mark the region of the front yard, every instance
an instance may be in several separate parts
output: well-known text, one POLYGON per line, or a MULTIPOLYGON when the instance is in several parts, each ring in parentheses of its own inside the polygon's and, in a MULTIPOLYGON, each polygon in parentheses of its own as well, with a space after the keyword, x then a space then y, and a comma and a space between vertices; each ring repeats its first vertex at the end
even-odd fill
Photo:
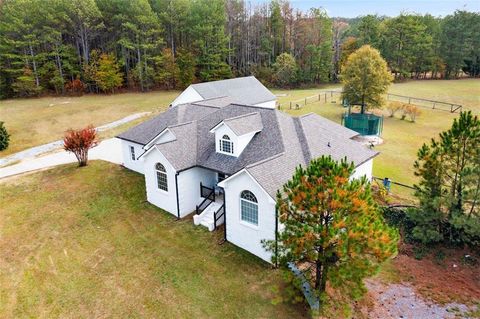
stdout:
POLYGON ((258 259, 228 243, 219 246, 220 232, 210 233, 202 227, 194 227, 190 219, 180 221, 146 202, 143 177, 114 165, 97 161, 80 170, 73 165, 62 166, 54 169, 0 182, 0 318, 37 317, 49 318, 124 317, 206 318, 297 318, 306 315, 301 307, 272 304, 274 286, 281 283, 280 274, 258 259))

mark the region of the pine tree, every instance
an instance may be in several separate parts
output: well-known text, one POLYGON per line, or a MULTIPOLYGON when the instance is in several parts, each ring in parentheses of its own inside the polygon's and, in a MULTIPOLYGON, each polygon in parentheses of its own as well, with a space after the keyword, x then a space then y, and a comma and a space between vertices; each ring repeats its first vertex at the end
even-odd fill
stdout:
POLYGON ((155 78, 156 82, 161 86, 167 89, 172 89, 176 88, 178 83, 180 70, 178 66, 175 61, 173 53, 171 49, 164 49, 161 56, 157 57, 156 62, 156 66, 157 70, 155 78))
POLYGON ((0 121, 0 151, 2 151, 8 148, 10 139, 10 136, 6 129, 5 125, 4 127, 4 122, 0 121))
POLYGON ((380 264, 396 253, 397 231, 387 226, 371 195, 370 185, 365 178, 351 180, 350 177, 355 167, 346 161, 336 162, 330 157, 324 157, 311 161, 307 168, 298 167, 291 180, 287 182, 277 196, 277 207, 279 222, 283 226, 278 235, 278 246, 270 241, 268 247, 275 252, 273 260, 284 266, 288 263, 294 263, 302 269, 307 269, 304 273, 319 295, 325 294, 327 280, 332 287, 340 289, 349 296, 357 297, 365 291, 363 279, 373 274, 380 264))
POLYGON ((415 163, 415 174, 420 177, 420 182, 416 186, 417 190, 416 195, 420 200, 420 209, 411 212, 411 218, 417 224, 414 230, 414 237, 425 243, 430 243, 444 240, 451 243, 462 244, 466 243, 473 244, 480 243, 480 174, 480 120, 469 111, 461 113, 459 118, 454 120, 450 130, 440 133, 439 140, 432 140, 429 145, 424 144, 418 153, 418 159, 415 163))
POLYGON ((179 88, 185 88, 189 85, 195 81, 195 70, 196 72, 195 63, 195 59, 192 53, 185 50, 178 50, 176 62, 178 66, 179 70, 178 78, 179 82, 179 88))

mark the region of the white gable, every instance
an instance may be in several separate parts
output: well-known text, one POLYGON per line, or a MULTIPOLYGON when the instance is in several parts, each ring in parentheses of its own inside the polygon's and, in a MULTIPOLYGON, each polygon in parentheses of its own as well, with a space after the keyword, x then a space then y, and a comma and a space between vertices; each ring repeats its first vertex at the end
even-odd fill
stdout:
POLYGON ((171 104, 172 107, 177 106, 175 105, 190 103, 196 102, 204 100, 204 99, 191 85, 181 93, 171 104))
POLYGON ((167 128, 161 132, 147 144, 144 147, 144 149, 148 149, 152 146, 156 144, 160 144, 172 141, 176 139, 175 135, 173 134, 169 128, 167 128))
POLYGON ((216 152, 232 156, 239 157, 253 137, 257 132, 251 132, 240 136, 236 135, 230 127, 222 122, 210 131, 215 134, 215 138, 216 152), (221 149, 221 140, 226 134, 233 144, 233 154, 224 153, 221 149))

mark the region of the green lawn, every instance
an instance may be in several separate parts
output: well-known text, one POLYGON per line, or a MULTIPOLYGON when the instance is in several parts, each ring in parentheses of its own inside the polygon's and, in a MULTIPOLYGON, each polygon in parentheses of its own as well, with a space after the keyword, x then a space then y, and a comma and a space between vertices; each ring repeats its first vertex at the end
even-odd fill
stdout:
MULTIPOLYGON (((152 116, 164 110, 179 92, 173 91, 168 92, 130 93, 111 95, 89 95, 73 98, 56 98, 50 97, 0 101, 0 120, 5 122, 12 136, 10 148, 0 153, 0 157, 26 148, 60 139, 67 128, 77 128, 90 124, 98 126, 137 112, 154 111, 152 116)), ((412 185, 415 181, 412 165, 418 148, 425 142, 450 126, 454 117, 459 114, 422 108, 422 113, 415 124, 395 118, 385 118, 383 137, 386 143, 375 148, 382 153, 375 161, 374 172, 376 176, 391 178, 396 181, 412 185)), ((480 115, 480 79, 465 79, 461 80, 413 81, 391 85, 390 93, 440 100, 464 105, 465 109, 470 109, 480 115)), ((312 89, 284 90, 274 90, 275 93, 280 94, 279 101, 286 111, 293 115, 315 112, 337 122, 341 122, 341 115, 345 110, 337 104, 319 102, 310 104, 299 110, 288 110, 289 102, 318 94, 319 90, 326 90, 340 87, 340 85, 327 85, 312 89)), ((140 119, 104 133, 100 137, 110 137, 146 119, 140 119)))
POLYGON ((163 111, 180 92, 174 91, 161 91, 148 93, 127 93, 112 95, 87 95, 80 97, 48 97, 25 99, 0 100, 0 121, 3 121, 11 136, 10 146, 7 150, 0 152, 0 157, 23 150, 27 148, 54 141, 62 138, 65 131, 70 128, 78 129, 90 124, 97 126, 118 120, 134 113, 150 111, 163 111))
POLYGON ((155 318, 296 318, 305 316, 303 309, 283 304, 273 305, 273 287, 281 282, 279 273, 252 255, 228 243, 218 245, 222 232, 209 233, 204 227, 195 227, 191 220, 176 221, 174 217, 145 202, 144 177, 118 166, 102 162, 91 162, 89 166, 80 169, 71 164, 0 183, 0 317, 5 318, 39 317, 44 318, 140 317, 155 318))
MULTIPOLYGON (((449 128, 454 118, 459 115, 443 111, 421 108, 422 113, 417 119, 416 124, 406 120, 401 121, 398 117, 390 118, 385 114, 383 136, 385 143, 375 148, 382 153, 374 161, 374 175, 381 177, 390 177, 392 180, 407 184, 413 184, 416 180, 413 171, 413 163, 416 158, 416 153, 423 143, 429 141, 432 137, 436 137, 440 132, 449 128)), ((398 94, 450 102, 464 105, 465 109, 470 110, 480 115, 480 79, 468 79, 466 80, 442 81, 414 81, 392 85, 390 92, 398 94)), ((299 115, 311 112, 315 112, 332 120, 340 123, 342 114, 346 110, 338 104, 342 101, 337 100, 336 104, 320 102, 308 104, 299 110, 292 110, 288 109, 289 102, 318 94, 319 90, 331 88, 323 88, 319 89, 299 90, 294 91, 280 90, 274 93, 285 95, 278 99, 287 112, 293 115, 299 115)), ((407 194, 412 192, 401 188, 397 188, 392 191, 407 194)))

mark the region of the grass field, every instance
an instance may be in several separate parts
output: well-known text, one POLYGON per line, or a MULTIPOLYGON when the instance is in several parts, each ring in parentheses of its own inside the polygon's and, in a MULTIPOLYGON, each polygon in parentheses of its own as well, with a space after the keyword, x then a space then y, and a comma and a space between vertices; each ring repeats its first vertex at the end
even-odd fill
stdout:
POLYGON ((176 221, 174 217, 145 202, 145 190, 142 176, 114 165, 101 162, 91 162, 89 166, 79 169, 74 164, 60 167, 0 183, 0 201, 2 207, 0 217, 0 318, 54 318, 107 318, 124 317, 139 318, 298 318, 304 316, 303 309, 283 304, 274 306, 271 301, 275 296, 271 289, 280 282, 279 273, 257 258, 228 243, 218 245, 221 232, 210 233, 203 227, 195 227, 191 220, 176 221))
MULTIPOLYGON (((111 95, 90 95, 74 98, 56 98, 50 97, 0 101, 0 120, 5 122, 11 134, 11 146, 6 151, 0 152, 0 157, 13 153, 26 148, 60 139, 68 128, 79 128, 88 124, 99 125, 114 121, 132 113, 148 111, 154 111, 153 115, 164 110, 179 92, 173 91, 168 92, 130 93, 111 95)), ((422 108, 422 113, 415 123, 394 118, 385 118, 383 136, 385 143, 375 148, 382 153, 375 161, 374 174, 380 177, 390 177, 392 180, 412 185, 415 181, 412 167, 418 148, 425 142, 450 126, 454 117, 459 115, 446 112, 422 108)), ((389 92, 398 94, 443 101, 464 105, 464 109, 473 111, 480 115, 480 79, 466 79, 464 80, 413 81, 393 84, 389 92)), ((294 116, 310 112, 314 112, 338 122, 341 122, 341 115, 345 110, 337 104, 319 102, 310 104, 299 110, 285 110, 294 116)), ((273 90, 279 95, 279 102, 286 108, 290 101, 294 101, 317 94, 320 90, 340 88, 340 85, 326 85, 319 88, 291 90, 273 90)), ((102 133, 100 137, 110 137, 146 119, 141 119, 102 133)))
POLYGON ((118 120, 128 115, 135 113, 150 111, 158 112, 164 110, 179 93, 175 91, 144 93, 128 93, 112 95, 87 95, 80 97, 44 97, 40 98, 8 100, 0 101, 0 121, 4 122, 11 136, 10 146, 7 150, 0 152, 0 157, 31 147, 61 139, 65 131, 70 128, 78 129, 90 124, 97 126, 118 120))
MULTIPOLYGON (((437 137, 440 132, 449 128, 453 120, 459 114, 425 108, 421 108, 422 113, 415 123, 395 117, 390 119, 385 111, 383 136, 385 143, 374 148, 382 153, 374 161, 374 175, 380 177, 389 177, 394 181, 412 185, 416 180, 413 171, 413 163, 416 158, 416 153, 423 143, 428 141, 433 137, 437 137)), ((476 114, 480 114, 480 80, 476 79, 445 81, 415 81, 391 85, 390 92, 398 94, 449 102, 463 105, 465 110, 471 110, 476 114)), ((280 91, 274 92, 283 95, 278 99, 287 112, 293 115, 299 115, 314 112, 340 123, 342 114, 346 110, 339 105, 340 101, 335 104, 323 101, 309 104, 298 110, 292 110, 288 109, 289 102, 317 94, 320 89, 308 89, 310 90, 280 91)), ((404 195, 409 195, 412 191, 396 187, 392 192, 400 192, 404 195)))

